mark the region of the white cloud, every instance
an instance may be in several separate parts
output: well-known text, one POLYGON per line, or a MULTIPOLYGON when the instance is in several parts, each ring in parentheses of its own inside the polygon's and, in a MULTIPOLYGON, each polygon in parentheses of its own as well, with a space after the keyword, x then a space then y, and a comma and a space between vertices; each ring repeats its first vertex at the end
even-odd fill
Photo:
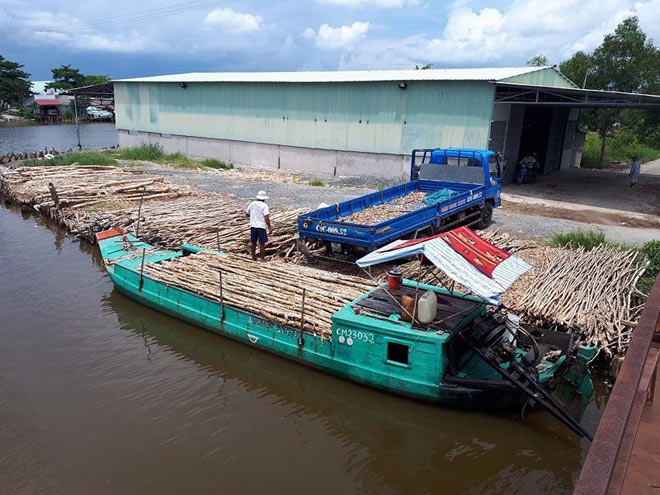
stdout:
POLYGON ((241 33, 257 31, 261 28, 263 21, 262 17, 244 13, 236 12, 229 8, 218 8, 208 13, 204 19, 203 23, 208 26, 218 28, 226 32, 241 33))
POLYGON ((330 5, 344 7, 366 7, 370 6, 382 8, 393 8, 412 7, 421 5, 421 0, 317 0, 317 3, 323 5, 330 5))
POLYGON ((514 0, 506 9, 489 7, 478 9, 473 8, 471 0, 458 0, 450 5, 445 26, 440 35, 432 36, 422 34, 410 37, 364 40, 356 45, 350 54, 343 56, 340 63, 341 68, 387 67, 406 68, 419 64, 432 63, 436 66, 521 65, 534 55, 541 54, 548 56, 553 63, 558 63, 569 57, 577 50, 591 51, 601 43, 604 35, 613 31, 622 20, 632 15, 638 15, 642 27, 650 38, 660 39, 660 0, 634 1, 604 0, 514 0))
POLYGON ((322 24, 316 33, 312 28, 308 27, 303 33, 303 37, 307 39, 313 39, 317 47, 323 50, 351 50, 358 41, 365 37, 369 29, 369 22, 355 22, 349 26, 343 25, 339 27, 332 27, 327 24, 322 24))

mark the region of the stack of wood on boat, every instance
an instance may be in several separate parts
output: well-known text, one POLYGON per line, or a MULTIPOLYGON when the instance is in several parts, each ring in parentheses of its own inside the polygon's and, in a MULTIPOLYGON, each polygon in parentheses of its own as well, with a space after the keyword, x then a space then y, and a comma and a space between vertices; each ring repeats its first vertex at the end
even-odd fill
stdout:
POLYGON ((298 329, 304 317, 303 330, 328 337, 331 333, 331 316, 338 310, 374 286, 364 278, 334 273, 288 263, 273 262, 269 263, 254 262, 242 256, 232 255, 224 256, 208 252, 201 252, 196 254, 164 262, 144 265, 145 274, 166 284, 182 288, 219 302, 220 298, 219 272, 222 271, 222 291, 223 303, 231 307, 245 310, 272 321, 298 329), (302 307, 303 289, 305 293, 304 312, 302 307))
MULTIPOLYGON (((174 249, 185 243, 210 248, 236 253, 246 254, 249 249, 249 223, 245 213, 246 202, 230 196, 213 193, 198 193, 188 197, 166 202, 145 203, 140 210, 139 236, 142 240, 162 247, 174 249)), ((266 256, 291 257, 295 251, 297 235, 296 218, 303 210, 273 208, 271 215, 273 230, 266 246, 266 256)), ((113 227, 123 227, 133 234, 137 227, 138 207, 131 208, 80 217, 79 231, 93 233, 113 227)))
POLYGON ((426 193, 417 191, 406 195, 383 204, 371 206, 362 210, 341 218, 342 221, 365 225, 374 225, 392 219, 408 212, 413 211, 421 207, 426 197, 426 193))
MULTIPOLYGON (((575 332, 579 337, 581 343, 598 346, 600 351, 609 356, 624 354, 630 341, 631 336, 647 297, 636 288, 637 282, 648 264, 636 251, 627 251, 602 245, 591 250, 551 247, 532 241, 517 240, 506 234, 490 232, 483 235, 492 243, 517 255, 532 265, 533 269, 526 273, 502 295, 502 302, 509 308, 520 315, 524 322, 548 328, 559 328, 575 332)), ((416 261, 403 265, 402 270, 405 277, 437 285, 440 280, 450 288, 452 282, 433 267, 423 267, 416 261)))

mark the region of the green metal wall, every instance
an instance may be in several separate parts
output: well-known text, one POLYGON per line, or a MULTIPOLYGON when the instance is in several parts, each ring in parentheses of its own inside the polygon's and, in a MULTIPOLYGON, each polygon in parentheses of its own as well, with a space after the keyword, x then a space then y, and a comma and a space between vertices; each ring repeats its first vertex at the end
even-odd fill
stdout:
POLYGON ((549 68, 543 69, 499 80, 498 82, 504 82, 535 85, 542 86, 555 87, 576 88, 577 86, 555 69, 549 68))
POLYGON ((462 146, 487 147, 494 99, 494 85, 486 82, 440 81, 409 82, 407 89, 400 89, 395 82, 347 83, 189 83, 185 89, 176 83, 115 82, 116 124, 119 129, 325 149, 379 153, 408 154, 414 147, 435 147, 462 146))

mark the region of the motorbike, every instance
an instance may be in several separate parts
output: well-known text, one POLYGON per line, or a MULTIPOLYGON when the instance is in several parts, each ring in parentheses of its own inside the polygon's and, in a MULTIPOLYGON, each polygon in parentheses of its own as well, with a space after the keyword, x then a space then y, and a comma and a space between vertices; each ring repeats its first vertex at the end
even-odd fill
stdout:
POLYGON ((516 182, 518 186, 523 183, 534 183, 536 180, 536 163, 520 163, 516 182))

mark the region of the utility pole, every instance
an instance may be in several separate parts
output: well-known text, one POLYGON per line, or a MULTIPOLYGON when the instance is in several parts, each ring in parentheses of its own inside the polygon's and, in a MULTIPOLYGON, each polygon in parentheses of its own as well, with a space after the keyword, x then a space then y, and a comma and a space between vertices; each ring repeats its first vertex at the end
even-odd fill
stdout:
POLYGON ((77 146, 79 151, 83 148, 81 146, 80 127, 78 115, 77 100, 77 94, 74 93, 74 112, 76 125, 76 129, 78 144, 77 146))

